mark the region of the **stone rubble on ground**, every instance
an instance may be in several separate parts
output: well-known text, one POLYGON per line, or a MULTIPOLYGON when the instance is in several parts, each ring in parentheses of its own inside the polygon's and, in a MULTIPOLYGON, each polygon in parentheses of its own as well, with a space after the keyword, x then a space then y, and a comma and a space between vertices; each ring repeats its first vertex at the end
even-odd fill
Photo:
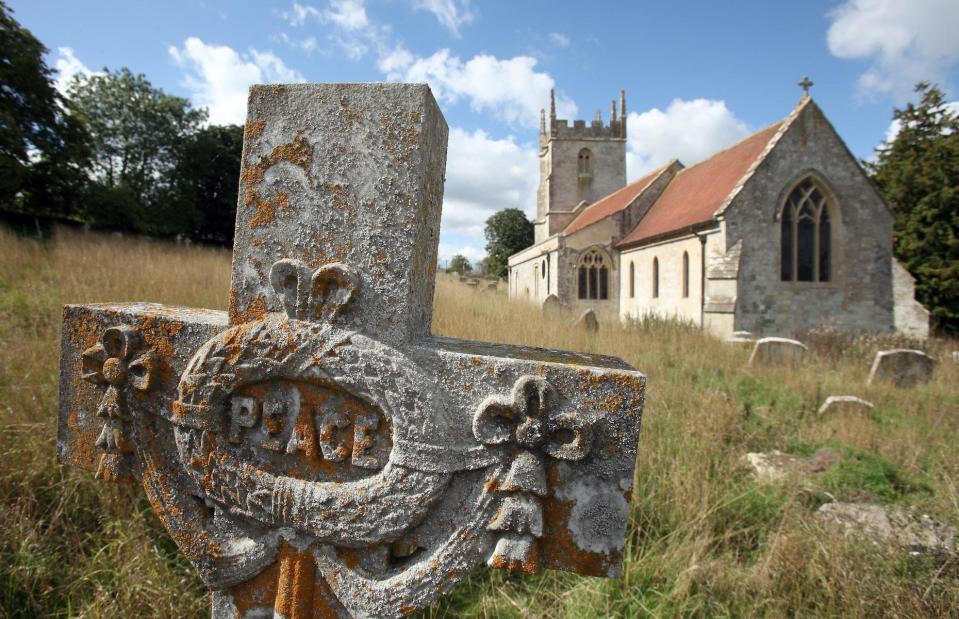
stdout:
POLYGON ((801 363, 808 349, 805 345, 796 340, 778 337, 765 337, 756 341, 748 363, 752 367, 760 366, 764 367, 773 366, 796 366, 801 363))
POLYGON ((931 379, 936 363, 934 358, 922 351, 909 349, 893 349, 895 350, 881 351, 877 352, 868 377, 868 384, 888 383, 900 387, 909 387, 927 382, 931 379))
POLYGON ((828 396, 818 410, 818 415, 835 414, 862 414, 870 417, 874 413, 875 405, 859 397, 850 395, 828 396))
POLYGON ((927 515, 899 507, 870 504, 834 502, 822 505, 816 513, 816 519, 824 529, 845 537, 860 536, 883 545, 890 544, 913 553, 954 555, 957 550, 957 532, 954 528, 927 515))
POLYGON ((758 482, 773 483, 782 481, 792 478, 800 478, 813 474, 825 472, 840 461, 840 456, 838 452, 830 448, 821 448, 809 459, 775 450, 768 452, 753 452, 745 454, 742 459, 742 465, 750 471, 758 482))
POLYGON ((612 357, 459 340, 430 335, 448 129, 427 85, 384 84, 254 85, 245 130, 229 312, 128 303, 65 306, 61 345, 58 459, 114 481, 139 481, 166 530, 212 592, 213 618, 401 617, 429 605, 480 565, 534 573, 546 568, 614 578, 622 566, 646 377, 612 357))

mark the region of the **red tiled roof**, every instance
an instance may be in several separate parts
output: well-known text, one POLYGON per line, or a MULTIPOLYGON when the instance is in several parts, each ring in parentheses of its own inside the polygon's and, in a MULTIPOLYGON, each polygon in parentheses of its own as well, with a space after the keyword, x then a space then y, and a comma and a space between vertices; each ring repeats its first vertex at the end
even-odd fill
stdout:
POLYGON ((569 234, 582 229, 628 207, 651 183, 665 168, 672 164, 672 162, 658 169, 589 205, 565 227, 564 233, 569 234))
POLYGON ((647 213, 630 233, 616 245, 623 246, 685 228, 710 221, 727 197, 763 151, 784 121, 781 121, 750 136, 733 146, 695 165, 679 171, 647 213))

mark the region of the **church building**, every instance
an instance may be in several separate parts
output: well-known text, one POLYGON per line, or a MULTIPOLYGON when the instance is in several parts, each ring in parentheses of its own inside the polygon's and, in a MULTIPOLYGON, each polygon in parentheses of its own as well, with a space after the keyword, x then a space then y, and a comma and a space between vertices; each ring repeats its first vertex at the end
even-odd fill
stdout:
POLYGON ((928 335, 928 312, 914 300, 912 276, 892 257, 893 213, 809 93, 810 80, 803 78, 803 98, 785 118, 692 166, 674 160, 628 184, 626 180, 626 100, 621 91, 618 110, 614 100, 608 125, 598 114, 592 122, 557 120, 552 92, 548 119, 540 113, 540 165, 534 245, 509 258, 509 298, 556 303, 577 313, 591 307, 602 321, 658 316, 692 322, 723 338, 745 330, 756 336, 783 335, 824 327, 848 332, 896 330, 922 338, 928 335))

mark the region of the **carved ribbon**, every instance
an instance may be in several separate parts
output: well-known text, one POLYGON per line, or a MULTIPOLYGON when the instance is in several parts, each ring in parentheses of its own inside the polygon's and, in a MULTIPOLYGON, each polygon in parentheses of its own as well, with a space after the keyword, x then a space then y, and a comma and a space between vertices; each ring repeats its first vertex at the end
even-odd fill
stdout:
POLYGON ((592 437, 591 430, 585 421, 573 413, 550 415, 558 403, 558 393, 544 378, 523 375, 516 381, 510 397, 491 396, 481 404, 473 418, 473 432, 476 439, 487 446, 500 445, 519 448, 506 475, 500 481, 496 491, 504 495, 496 514, 487 526, 487 530, 499 532, 500 537, 487 563, 490 567, 521 570, 532 574, 541 570, 536 542, 543 534, 543 512, 541 500, 548 492, 545 470, 544 454, 561 460, 576 461, 588 456, 592 437))
POLYGON ((157 361, 152 350, 136 355, 143 341, 136 328, 126 325, 107 328, 98 343, 84 351, 81 356, 81 378, 96 385, 108 385, 98 405, 96 415, 104 421, 94 445, 102 450, 95 476, 104 480, 117 481, 123 477, 123 463, 125 455, 133 452, 133 445, 127 437, 127 427, 130 417, 124 388, 128 386, 138 391, 144 392, 150 389, 157 361))

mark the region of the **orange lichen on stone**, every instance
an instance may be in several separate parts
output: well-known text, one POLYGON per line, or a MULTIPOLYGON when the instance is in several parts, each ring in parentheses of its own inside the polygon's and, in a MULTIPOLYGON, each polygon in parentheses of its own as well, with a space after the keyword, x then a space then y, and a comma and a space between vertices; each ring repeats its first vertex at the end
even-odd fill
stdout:
POLYGON ((231 290, 230 297, 230 310, 231 322, 234 324, 241 324, 254 321, 259 320, 265 317, 267 313, 267 308, 266 303, 263 297, 258 297, 248 304, 246 308, 241 309, 235 293, 236 292, 231 290))
MULTIPOLYGON (((551 492, 543 502, 544 536, 539 540, 541 562, 543 566, 554 569, 563 569, 590 576, 607 576, 611 568, 621 561, 621 552, 599 553, 581 549, 572 538, 569 526, 572 521, 573 502, 560 500, 551 492)), ((552 489, 559 486, 560 482, 558 468, 555 461, 550 461, 547 465, 547 473, 548 487, 552 489)))
POLYGON ((248 224, 249 229, 274 223, 276 219, 276 208, 274 204, 267 200, 254 200, 255 211, 254 215, 250 220, 248 224))
POLYGON ((246 123, 244 129, 244 138, 247 140, 253 139, 259 136, 262 132, 266 124, 264 120, 253 120, 246 123))

